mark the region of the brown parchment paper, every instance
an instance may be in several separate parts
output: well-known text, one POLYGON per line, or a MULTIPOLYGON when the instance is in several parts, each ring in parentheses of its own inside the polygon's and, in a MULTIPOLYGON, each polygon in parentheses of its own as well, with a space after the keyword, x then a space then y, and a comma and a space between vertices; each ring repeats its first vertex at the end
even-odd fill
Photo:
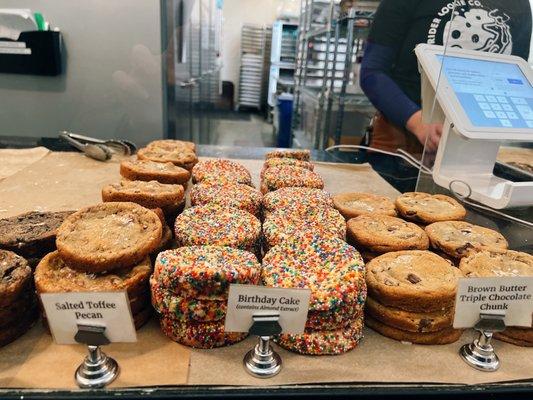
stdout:
POLYGON ((44 157, 49 153, 49 150, 44 147, 35 147, 37 148, 23 149, 0 149, 0 181, 18 172, 44 157))
MULTIPOLYGON (((122 368, 121 376, 112 387, 140 387, 187 384, 194 385, 272 385, 347 382, 473 384, 533 379, 533 350, 514 346, 497 341, 495 345, 502 362, 502 368, 496 373, 481 373, 463 364, 457 353, 461 345, 472 340, 473 334, 470 330, 455 344, 440 346, 408 345, 383 337, 369 329, 365 330, 365 337, 359 347, 345 355, 317 357, 302 356, 288 352, 276 346, 283 359, 283 370, 277 377, 267 380, 255 379, 246 374, 242 367, 242 357, 256 343, 252 337, 234 346, 211 350, 188 349, 165 338, 159 330, 156 321, 138 331, 138 344, 113 344, 104 350, 117 359, 122 368)), ((119 180, 118 168, 119 160, 114 159, 107 163, 94 161, 76 153, 51 153, 0 183, 0 217, 15 215, 32 209, 53 210, 69 210, 100 202, 100 189, 105 184, 119 180)), ((82 346, 56 346, 39 324, 27 334, 12 344, 0 349, 0 387, 49 388, 74 388, 73 373, 85 354, 82 346)), ((365 191, 384 195, 394 198, 398 193, 367 165, 355 165, 318 163, 316 169, 323 177, 330 192, 365 191)), ((238 160, 251 170, 257 186, 263 160, 238 160)))

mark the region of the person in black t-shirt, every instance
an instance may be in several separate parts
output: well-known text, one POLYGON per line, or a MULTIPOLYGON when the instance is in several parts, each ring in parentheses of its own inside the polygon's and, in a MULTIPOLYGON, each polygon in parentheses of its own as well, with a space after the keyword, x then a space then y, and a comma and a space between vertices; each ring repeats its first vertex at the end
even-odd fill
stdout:
POLYGON ((373 132, 370 145, 390 151, 402 148, 419 155, 428 136, 428 150, 436 151, 443 127, 438 124, 424 124, 421 117, 420 78, 414 47, 420 43, 442 45, 446 40, 449 47, 516 55, 528 60, 532 26, 531 6, 528 0, 382 0, 377 12, 365 51, 361 71, 361 87, 379 112, 374 119, 373 132))

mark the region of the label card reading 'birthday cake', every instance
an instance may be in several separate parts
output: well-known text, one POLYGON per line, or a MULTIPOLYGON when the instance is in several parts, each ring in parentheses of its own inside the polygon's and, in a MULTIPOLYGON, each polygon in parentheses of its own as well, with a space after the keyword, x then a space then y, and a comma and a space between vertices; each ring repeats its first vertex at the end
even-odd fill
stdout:
POLYGON ((492 277, 488 278, 465 278, 459 280, 455 306, 454 328, 469 328, 475 326, 480 318, 480 314, 490 314, 504 316, 505 326, 512 326, 531 327, 533 310, 533 277, 492 277))
POLYGON ((279 324, 281 325, 283 333, 299 334, 303 332, 305 327, 309 305, 309 301, 311 293, 309 289, 298 289, 270 288, 262 286, 246 285, 231 285, 229 292, 225 325, 225 332, 248 332, 253 322, 253 316, 270 315, 274 313, 279 314, 279 324))
POLYGON ((131 313, 127 292, 91 292, 73 293, 42 293, 41 297, 47 320, 55 342, 59 344, 75 344, 75 336, 78 331, 78 325, 86 325, 98 327, 105 327, 105 336, 112 342, 124 343, 137 341, 136 332, 131 313))

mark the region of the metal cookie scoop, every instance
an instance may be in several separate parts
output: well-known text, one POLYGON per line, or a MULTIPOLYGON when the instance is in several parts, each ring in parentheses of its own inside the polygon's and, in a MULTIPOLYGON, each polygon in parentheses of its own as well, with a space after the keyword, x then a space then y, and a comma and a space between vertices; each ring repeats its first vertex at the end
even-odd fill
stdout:
POLYGON ((59 136, 64 140, 74 147, 82 152, 87 156, 96 160, 101 161, 106 161, 112 158, 112 152, 106 145, 100 144, 93 144, 89 143, 85 144, 74 139, 69 136, 68 132, 61 132, 59 136))

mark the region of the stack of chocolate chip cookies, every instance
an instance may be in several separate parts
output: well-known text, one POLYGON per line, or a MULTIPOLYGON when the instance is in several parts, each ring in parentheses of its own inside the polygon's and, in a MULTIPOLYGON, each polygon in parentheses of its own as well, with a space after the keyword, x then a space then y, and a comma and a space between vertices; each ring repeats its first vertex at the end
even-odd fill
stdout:
POLYGON ((100 291, 127 291, 136 327, 140 327, 149 320, 151 313, 149 287, 149 280, 152 270, 149 255, 157 249, 162 240, 162 224, 156 213, 134 203, 118 202, 109 202, 85 208, 68 216, 58 229, 56 241, 57 251, 49 254, 40 261, 35 272, 35 286, 38 293, 50 293, 100 291))
MULTIPOLYGON (((533 276, 533 256, 526 253, 508 250, 484 250, 470 255, 461 259, 459 268, 466 277, 502 277, 533 276)), ((518 346, 529 347, 533 347, 533 326, 531 327, 507 327, 505 331, 498 333, 493 333, 495 338, 518 346)))
POLYGON ((256 257, 251 252, 220 246, 191 246, 163 252, 159 254, 151 281, 152 303, 159 315, 162 330, 166 336, 179 343, 196 348, 213 348, 233 344, 245 338, 246 333, 225 333, 224 328, 229 284, 248 284, 255 285, 259 283, 261 266, 256 257))
POLYGON ((138 150, 137 154, 138 160, 146 160, 161 163, 171 163, 178 167, 191 171, 194 166, 198 161, 198 158, 196 154, 196 145, 191 142, 176 140, 158 140, 151 142, 145 147, 138 150))
POLYGON ((458 280, 464 275, 448 261, 429 251, 414 250, 387 253, 371 260, 367 265, 366 279, 368 290, 368 297, 366 305, 366 324, 374 330, 385 336, 401 341, 422 344, 445 344, 455 342, 460 338, 462 331, 453 329, 454 306, 458 280))
POLYGON ((309 230, 300 233, 272 248, 264 257, 261 277, 263 285, 271 287, 294 288, 308 288, 311 292, 311 296, 305 332, 301 335, 283 334, 276 339, 277 343, 287 349, 301 354, 318 355, 330 355, 344 353, 356 347, 363 336, 363 309, 366 297, 365 273, 363 260, 357 251, 341 239, 334 237, 327 238, 321 234, 313 233, 309 230))
POLYGON ((27 332, 38 318, 39 313, 33 287, 32 272, 28 262, 22 257, 10 251, 0 250, 0 347, 9 344, 27 332))

